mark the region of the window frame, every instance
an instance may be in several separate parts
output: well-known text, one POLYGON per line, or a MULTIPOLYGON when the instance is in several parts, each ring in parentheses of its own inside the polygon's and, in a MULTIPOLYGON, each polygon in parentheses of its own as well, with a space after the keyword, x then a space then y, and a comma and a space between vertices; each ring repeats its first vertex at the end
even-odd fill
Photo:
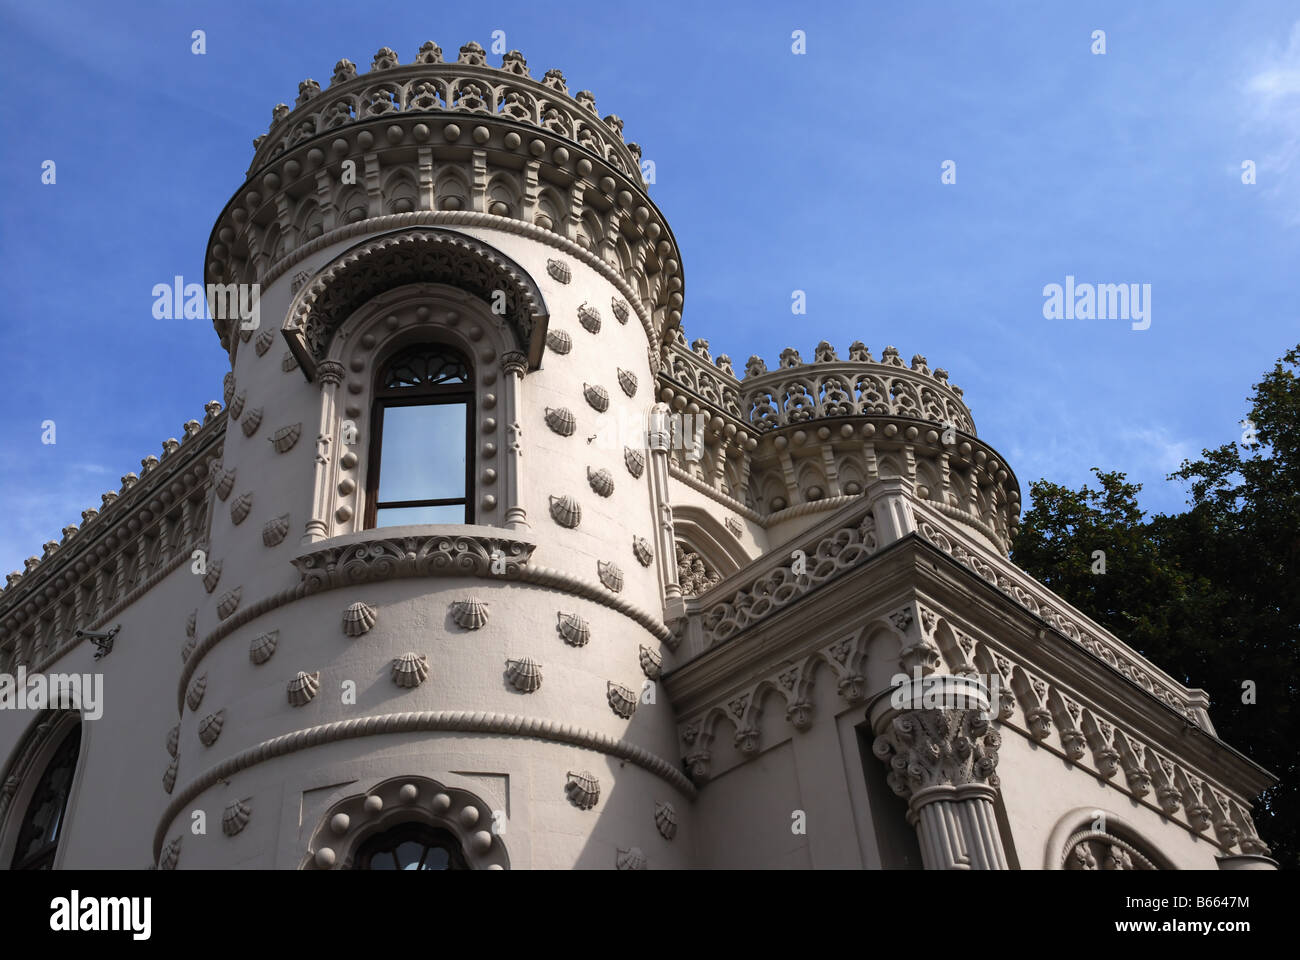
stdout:
POLYGON ((371 402, 370 439, 368 446, 363 529, 378 529, 377 516, 380 509, 398 509, 410 507, 464 505, 463 524, 473 524, 475 520, 475 501, 473 483, 475 472, 476 433, 475 424, 477 383, 473 364, 467 354, 454 344, 435 340, 419 340, 396 348, 378 365, 371 402), (397 407, 449 405, 463 403, 465 414, 465 477, 463 497, 382 502, 378 501, 382 463, 384 410, 397 407), (420 349, 438 349, 459 359, 467 374, 466 382, 451 384, 427 384, 414 387, 387 388, 384 381, 394 361, 420 349))
MULTIPOLYGON (((456 836, 444 828, 437 827, 418 820, 405 820, 363 839, 357 846, 351 869, 359 871, 373 871, 372 861, 375 856, 381 853, 393 854, 396 865, 395 849, 403 843, 414 841, 424 846, 425 852, 421 857, 421 863, 432 849, 444 849, 447 853, 449 862, 446 870, 468 870, 472 868, 461 844, 456 836), (380 846, 384 849, 371 849, 380 846)), ((393 872, 406 872, 399 864, 393 872)))
POLYGON ((76 785, 83 745, 83 731, 81 722, 76 722, 63 732, 50 752, 46 754, 37 779, 28 797, 13 841, 14 845, 8 869, 12 871, 28 871, 53 870, 65 835, 71 799, 76 785), (35 852, 21 853, 24 836, 31 825, 51 773, 60 761, 67 761, 68 779, 63 789, 61 805, 57 815, 57 826, 52 840, 44 841, 35 852))

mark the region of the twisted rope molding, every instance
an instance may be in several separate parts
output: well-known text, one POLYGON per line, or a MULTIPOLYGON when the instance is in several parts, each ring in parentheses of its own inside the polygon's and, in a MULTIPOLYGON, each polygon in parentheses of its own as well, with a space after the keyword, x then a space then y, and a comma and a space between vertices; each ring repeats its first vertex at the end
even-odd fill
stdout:
POLYGON ((411 226, 460 226, 492 229, 534 240, 553 247, 587 265, 612 283, 637 314, 655 352, 662 346, 652 320, 643 307, 640 296, 613 267, 575 242, 552 231, 513 218, 472 211, 413 211, 408 213, 390 214, 335 228, 298 247, 270 267, 261 282, 267 287, 294 266, 309 256, 340 241, 370 233, 411 226))
MULTIPOLYGON (((516 576, 502 577, 479 573, 469 569, 450 570, 451 575, 480 576, 486 579, 516 581, 555 589, 596 602, 626 616, 675 649, 679 640, 659 618, 594 582, 549 567, 522 565, 516 576)), ((177 715, 183 715, 185 698, 189 683, 202 659, 224 638, 249 622, 279 607, 307 596, 355 585, 351 583, 319 582, 315 584, 301 583, 263 598, 256 603, 241 609, 208 633, 196 646, 182 669, 177 690, 177 715)), ((364 582, 377 582, 391 577, 382 577, 364 582)))
POLYGON ((192 780, 170 802, 161 817, 153 839, 154 861, 160 856, 167 829, 181 809, 209 787, 257 764, 327 743, 369 736, 418 732, 470 732, 546 740, 578 746, 631 762, 666 781, 691 800, 697 797, 696 788, 675 765, 641 747, 605 734, 554 721, 509 714, 462 711, 422 711, 408 713, 386 714, 330 723, 303 729, 264 741, 231 757, 192 780))

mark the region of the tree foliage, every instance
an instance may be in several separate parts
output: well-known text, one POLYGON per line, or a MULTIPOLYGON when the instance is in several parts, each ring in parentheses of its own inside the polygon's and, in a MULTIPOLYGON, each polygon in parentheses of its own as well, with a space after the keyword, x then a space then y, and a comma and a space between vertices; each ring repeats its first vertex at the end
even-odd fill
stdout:
POLYGON ((1300 383, 1296 376, 1300 348, 1289 350, 1255 386, 1241 439, 1201 453, 1167 478, 1187 484, 1189 509, 1181 513, 1146 516, 1137 504, 1140 485, 1127 483, 1125 474, 1094 469, 1099 488, 1069 489, 1042 479, 1031 484, 1033 506, 1023 517, 1012 555, 1016 563, 1183 683, 1209 691, 1211 716, 1220 738, 1278 776, 1281 782, 1256 799, 1255 821, 1261 836, 1285 867, 1300 868, 1300 771, 1297 764, 1297 681, 1300 674, 1300 383), (1093 573, 1098 549, 1105 554, 1105 574, 1093 573))

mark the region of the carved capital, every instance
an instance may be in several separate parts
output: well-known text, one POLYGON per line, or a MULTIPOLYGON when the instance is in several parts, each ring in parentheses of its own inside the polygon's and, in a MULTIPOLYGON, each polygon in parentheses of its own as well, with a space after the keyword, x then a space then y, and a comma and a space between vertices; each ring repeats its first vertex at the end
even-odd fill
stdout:
POLYGON ((519 351, 508 351, 501 356, 501 369, 509 376, 523 377, 527 371, 528 361, 527 355, 519 351))
POLYGON ((984 783, 995 788, 999 783, 995 773, 1001 736, 991 726, 987 712, 979 709, 935 709, 908 711, 895 715, 874 742, 873 753, 890 767, 887 782, 898 796, 909 799, 921 791, 937 787, 984 783))
POLYGON ((320 362, 317 368, 317 375, 322 389, 337 387, 341 382, 345 374, 345 368, 341 362, 330 360, 320 362))

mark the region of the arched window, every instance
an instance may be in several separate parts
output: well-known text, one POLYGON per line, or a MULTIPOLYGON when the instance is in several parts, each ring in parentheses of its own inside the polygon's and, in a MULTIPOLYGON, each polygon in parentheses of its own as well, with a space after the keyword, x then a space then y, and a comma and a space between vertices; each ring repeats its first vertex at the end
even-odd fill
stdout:
POLYGON ((471 366, 460 352, 446 345, 422 343, 398 351, 379 369, 372 414, 365 526, 369 528, 411 524, 472 524, 473 418, 473 387, 471 366))
POLYGON ((424 824, 407 822, 366 840, 357 851, 353 869, 362 870, 464 870, 468 867, 458 841, 449 833, 424 824))
POLYGON ((27 812, 20 828, 11 869, 18 870, 52 870, 65 819, 66 807, 78 758, 81 736, 79 723, 66 736, 47 765, 28 805, 27 812))

